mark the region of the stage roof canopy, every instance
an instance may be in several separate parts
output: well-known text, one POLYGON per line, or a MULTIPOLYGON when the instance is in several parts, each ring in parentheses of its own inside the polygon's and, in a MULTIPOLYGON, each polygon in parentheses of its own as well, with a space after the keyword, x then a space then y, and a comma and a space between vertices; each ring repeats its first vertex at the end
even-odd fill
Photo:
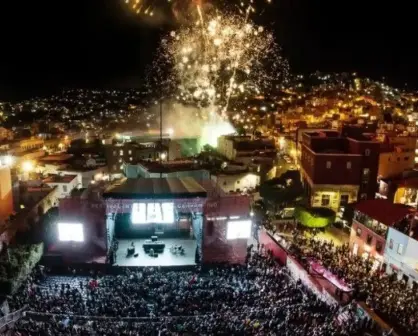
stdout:
POLYGON ((150 178, 128 179, 124 180, 122 183, 111 186, 104 192, 103 197, 105 198, 122 199, 161 199, 186 198, 207 197, 207 192, 193 177, 184 177, 182 178, 150 178))

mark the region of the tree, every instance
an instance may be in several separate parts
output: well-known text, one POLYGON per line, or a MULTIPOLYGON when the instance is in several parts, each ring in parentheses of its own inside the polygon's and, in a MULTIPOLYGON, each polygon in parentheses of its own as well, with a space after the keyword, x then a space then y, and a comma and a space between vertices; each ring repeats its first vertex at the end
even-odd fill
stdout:
POLYGON ((336 214, 334 211, 328 208, 316 207, 307 208, 307 207, 298 206, 295 210, 295 218, 304 226, 308 228, 324 228, 335 222, 336 214))
POLYGON ((280 208, 298 203, 302 200, 303 192, 303 187, 300 180, 300 176, 298 171, 287 171, 278 178, 267 181, 260 185, 260 195, 264 200, 266 204, 274 213, 280 208))
POLYGON ((206 144, 205 144, 202 149, 203 151, 208 152, 213 152, 215 151, 214 147, 210 146, 212 145, 206 144))

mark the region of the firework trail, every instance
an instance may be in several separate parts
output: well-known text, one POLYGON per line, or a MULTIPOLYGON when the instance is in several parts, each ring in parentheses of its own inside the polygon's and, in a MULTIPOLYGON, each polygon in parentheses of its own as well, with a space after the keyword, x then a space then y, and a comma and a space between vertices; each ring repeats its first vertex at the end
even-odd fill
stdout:
POLYGON ((134 13, 140 16, 145 16, 152 17, 168 13, 166 12, 172 13, 175 20, 179 20, 183 23, 187 20, 192 21, 195 16, 193 14, 193 8, 199 8, 200 16, 201 18, 201 8, 205 9, 213 6, 221 10, 235 8, 242 14, 246 12, 250 9, 250 12, 256 12, 256 7, 262 4, 270 4, 273 0, 214 0, 210 1, 204 0, 124 0, 128 8, 134 13))

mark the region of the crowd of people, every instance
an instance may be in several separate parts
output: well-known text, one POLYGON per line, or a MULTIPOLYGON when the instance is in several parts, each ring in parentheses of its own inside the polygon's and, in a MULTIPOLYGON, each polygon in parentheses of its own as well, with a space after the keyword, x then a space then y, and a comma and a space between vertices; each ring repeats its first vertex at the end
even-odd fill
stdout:
POLYGON ((404 334, 418 334, 418 290, 409 286, 402 280, 398 280, 395 274, 389 275, 384 272, 371 261, 352 254, 347 244, 340 246, 336 246, 331 242, 321 240, 317 239, 313 236, 308 237, 295 230, 293 233, 293 240, 292 251, 299 256, 299 260, 309 260, 310 258, 320 260, 323 266, 348 284, 353 290, 352 297, 358 300, 365 301, 367 305, 404 334))
POLYGON ((26 336, 57 335, 238 335, 311 335, 315 336, 338 335, 363 335, 364 325, 349 307, 342 312, 340 306, 331 307, 321 301, 300 283, 291 280, 285 268, 281 267, 267 254, 250 251, 246 266, 221 266, 191 271, 166 271, 154 268, 145 268, 137 271, 127 270, 125 274, 116 276, 106 275, 94 277, 82 277, 75 275, 65 278, 42 274, 29 280, 25 288, 9 299, 12 309, 17 309, 25 305, 29 307, 26 316, 16 324, 10 334, 26 336))

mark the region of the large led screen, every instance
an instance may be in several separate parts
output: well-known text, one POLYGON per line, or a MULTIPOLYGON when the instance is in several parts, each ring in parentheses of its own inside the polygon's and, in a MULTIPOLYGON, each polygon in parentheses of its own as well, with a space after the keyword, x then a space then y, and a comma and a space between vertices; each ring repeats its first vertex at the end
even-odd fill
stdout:
POLYGON ((228 221, 227 224, 227 232, 226 237, 228 240, 237 239, 245 239, 250 238, 251 234, 252 223, 251 220, 239 220, 235 221, 228 221))
POLYGON ((58 239, 63 242, 67 241, 82 242, 84 241, 84 235, 83 224, 77 223, 59 223, 57 224, 58 230, 58 239))
POLYGON ((175 218, 174 213, 174 203, 134 203, 132 207, 131 220, 133 224, 147 224, 151 223, 164 224, 170 224, 174 223, 175 218))

